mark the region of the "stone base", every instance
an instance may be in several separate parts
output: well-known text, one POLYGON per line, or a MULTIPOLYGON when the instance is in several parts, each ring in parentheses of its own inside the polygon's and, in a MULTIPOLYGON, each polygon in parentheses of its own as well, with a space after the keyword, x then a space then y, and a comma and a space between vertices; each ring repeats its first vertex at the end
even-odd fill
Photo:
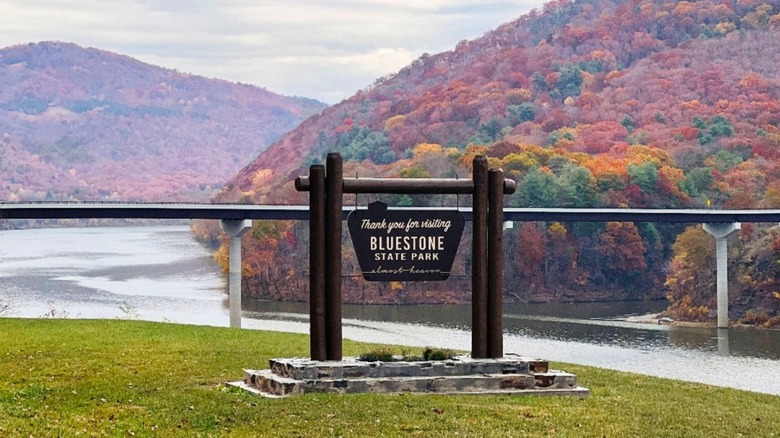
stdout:
POLYGON ((368 362, 346 357, 343 361, 313 361, 309 359, 274 359, 270 361, 270 370, 245 370, 244 380, 228 384, 256 393, 272 397, 280 397, 310 393, 412 393, 558 395, 587 397, 590 390, 578 386, 576 376, 572 374, 548 369, 548 361, 509 355, 498 359, 474 359, 469 356, 460 356, 451 360, 411 362, 368 362))

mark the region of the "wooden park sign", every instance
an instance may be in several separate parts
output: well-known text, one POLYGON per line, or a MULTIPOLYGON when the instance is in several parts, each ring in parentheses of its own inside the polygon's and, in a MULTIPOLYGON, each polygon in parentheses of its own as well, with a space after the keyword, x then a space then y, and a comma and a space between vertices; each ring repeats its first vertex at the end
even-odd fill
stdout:
POLYGON ((348 226, 363 277, 369 281, 442 281, 449 277, 465 224, 463 214, 456 210, 388 210, 386 204, 379 202, 370 203, 367 210, 356 210, 351 212, 348 218, 348 226))
MULTIPOLYGON (((326 166, 312 164, 309 176, 296 178, 296 190, 310 192, 310 347, 312 360, 342 361, 342 249, 343 193, 441 194, 472 194, 472 358, 498 358, 503 356, 503 259, 502 255, 503 195, 515 192, 515 182, 504 178, 502 169, 488 169, 486 156, 474 157, 472 179, 368 178, 344 178, 342 157, 335 152, 327 155, 326 166)), ((387 209, 386 205, 374 203, 368 209, 351 211, 348 223, 364 278, 373 281, 398 281, 443 280, 449 275, 464 225, 463 215, 456 210, 403 210, 387 209)))

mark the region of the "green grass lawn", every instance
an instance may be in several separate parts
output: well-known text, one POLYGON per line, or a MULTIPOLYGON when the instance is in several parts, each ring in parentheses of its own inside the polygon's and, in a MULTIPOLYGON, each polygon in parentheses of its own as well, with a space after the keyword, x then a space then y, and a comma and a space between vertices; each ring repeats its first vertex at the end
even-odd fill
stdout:
MULTIPOLYGON (((333 395, 315 394, 283 399, 265 399, 225 387, 225 382, 241 379, 243 368, 266 368, 271 357, 300 357, 308 355, 308 337, 302 335, 121 320, 0 319, 0 437, 151 436, 261 436, 300 437, 343 436, 462 436, 477 437, 536 436, 575 437, 780 437, 780 397, 566 364, 552 366, 575 373, 592 394, 589 398, 459 395, 333 395)), ((357 355, 370 349, 369 345, 344 341, 344 355, 357 355)))

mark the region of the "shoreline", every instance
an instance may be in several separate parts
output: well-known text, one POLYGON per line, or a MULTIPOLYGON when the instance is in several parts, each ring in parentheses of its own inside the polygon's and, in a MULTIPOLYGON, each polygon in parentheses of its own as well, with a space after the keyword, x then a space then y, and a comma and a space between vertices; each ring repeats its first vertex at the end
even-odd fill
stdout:
POLYGON ((649 313, 649 314, 630 316, 621 319, 628 323, 642 324, 663 325, 673 327, 700 328, 704 328, 708 329, 715 328, 715 324, 712 322, 703 322, 681 321, 676 320, 666 321, 661 320, 663 313, 649 313))
MULTIPOLYGON (((650 313, 648 314, 631 316, 617 319, 630 323, 641 324, 666 325, 672 327, 699 328, 706 329, 717 329, 715 321, 704 322, 682 321, 674 320, 670 322, 659 322, 662 317, 663 313, 650 313)), ((740 329, 766 330, 775 331, 780 331, 780 327, 765 327, 747 324, 737 321, 729 321, 729 328, 740 329)))

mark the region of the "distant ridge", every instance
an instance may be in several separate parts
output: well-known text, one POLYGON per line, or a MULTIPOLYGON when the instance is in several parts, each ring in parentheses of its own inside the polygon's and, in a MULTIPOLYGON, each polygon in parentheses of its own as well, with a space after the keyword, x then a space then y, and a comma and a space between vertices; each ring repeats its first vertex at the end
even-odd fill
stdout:
POLYGON ((282 96, 258 87, 196 76, 154 66, 123 55, 63 42, 43 42, 6 47, 0 51, 0 200, 107 200, 206 201, 233 174, 270 144, 309 116, 323 110, 327 105, 312 99, 282 96))

